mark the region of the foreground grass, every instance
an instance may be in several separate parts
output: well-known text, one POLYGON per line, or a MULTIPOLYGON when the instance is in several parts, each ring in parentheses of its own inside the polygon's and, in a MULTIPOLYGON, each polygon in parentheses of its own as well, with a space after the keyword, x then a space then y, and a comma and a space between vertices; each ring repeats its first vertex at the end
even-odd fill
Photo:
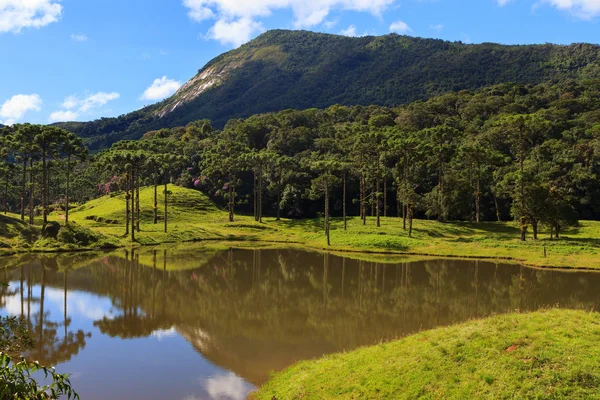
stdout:
MULTIPOLYGON (((332 219, 331 233, 332 247, 326 246, 322 219, 277 221, 273 218, 265 218, 262 223, 256 223, 251 216, 236 216, 236 221, 232 223, 227 222, 227 214, 218 208, 199 192, 170 185, 172 193, 169 210, 169 233, 164 233, 162 219, 157 225, 153 224, 153 188, 141 189, 141 232, 136 234, 136 245, 152 245, 209 240, 217 241, 266 242, 338 251, 409 254, 444 257, 480 257, 510 260, 540 267, 549 266, 558 267, 600 269, 600 222, 582 221, 580 226, 566 230, 561 239, 550 240, 547 232, 541 231, 541 240, 520 242, 518 229, 514 223, 442 223, 418 220, 414 225, 413 238, 408 238, 407 232, 402 229, 402 221, 397 218, 382 218, 382 228, 375 227, 375 218, 368 218, 366 227, 358 217, 348 219, 348 231, 343 230, 342 219, 336 218, 332 219), (544 258, 544 245, 548 254, 544 258)), ((76 225, 102 235, 109 245, 130 246, 130 238, 124 236, 125 210, 125 197, 121 194, 113 197, 108 196, 97 199, 71 211, 70 218, 76 225)), ((52 242, 33 245, 34 249, 61 250, 65 244, 52 242)), ((8 247, 20 248, 19 241, 8 241, 8 247)), ((51 219, 61 222, 61 214, 52 214, 51 219)), ((163 215, 161 194, 158 214, 163 215)))
POLYGON ((381 399, 425 398, 437 399, 499 398, 572 398, 583 399, 600 397, 600 348, 597 344, 600 337, 600 314, 581 311, 561 310, 551 310, 527 314, 509 314, 420 333, 398 341, 361 349, 349 353, 327 356, 319 360, 302 362, 276 375, 257 392, 252 395, 252 399, 354 399, 358 398, 381 399))

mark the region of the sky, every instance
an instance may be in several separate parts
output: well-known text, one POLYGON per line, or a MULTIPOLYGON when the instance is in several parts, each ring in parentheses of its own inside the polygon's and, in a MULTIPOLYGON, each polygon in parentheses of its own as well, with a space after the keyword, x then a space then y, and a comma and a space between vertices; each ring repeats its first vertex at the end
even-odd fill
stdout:
POLYGON ((469 43, 493 42, 511 44, 598 42, 600 38, 600 0, 0 0, 0 124, 27 122, 44 124, 61 121, 84 121, 121 115, 159 101, 171 95, 211 59, 244 43, 270 29, 301 29, 349 36, 378 35, 393 33, 469 43))

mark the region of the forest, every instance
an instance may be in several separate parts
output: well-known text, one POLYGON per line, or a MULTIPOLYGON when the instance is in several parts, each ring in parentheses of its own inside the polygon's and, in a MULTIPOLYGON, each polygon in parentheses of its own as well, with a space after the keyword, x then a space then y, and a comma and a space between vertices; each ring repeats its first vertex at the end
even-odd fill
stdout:
POLYGON ((600 79, 600 49, 598 45, 580 43, 564 46, 550 44, 509 46, 491 43, 471 44, 390 34, 383 36, 348 37, 304 31, 271 30, 239 48, 216 57, 203 68, 173 96, 161 102, 115 118, 103 118, 88 122, 69 122, 55 124, 84 138, 87 146, 93 150, 103 149, 120 140, 137 140, 150 130, 182 126, 199 119, 210 119, 214 127, 222 129, 229 120, 288 109, 326 108, 338 104, 347 106, 374 105, 393 107, 419 100, 425 100, 451 91, 474 90, 507 82, 523 84, 557 83, 572 79, 600 79))
POLYGON ((289 110, 230 120, 222 131, 214 128, 208 120, 195 121, 183 127, 147 132, 141 141, 120 141, 109 149, 90 155, 77 136, 59 128, 25 124, 2 128, 2 149, 0 171, 2 210, 14 212, 33 223, 34 215, 41 215, 45 226, 49 212, 64 209, 67 225, 69 207, 99 196, 127 192, 126 234, 139 230, 139 188, 154 186, 154 222, 163 221, 167 230, 167 200, 164 211, 158 209, 158 198, 168 195, 167 183, 200 190, 229 212, 229 221, 234 221, 236 213, 253 213, 257 222, 265 215, 290 218, 324 217, 327 237, 330 216, 360 215, 365 225, 370 218, 378 227, 383 216, 399 216, 410 237, 414 218, 472 222, 514 220, 520 225, 521 240, 536 239, 541 226, 549 227, 553 236, 559 237, 563 228, 576 224, 579 219, 598 219, 600 208, 600 103, 600 80, 533 85, 502 84, 475 91, 450 93, 396 108, 376 106, 333 106, 326 109, 289 110))

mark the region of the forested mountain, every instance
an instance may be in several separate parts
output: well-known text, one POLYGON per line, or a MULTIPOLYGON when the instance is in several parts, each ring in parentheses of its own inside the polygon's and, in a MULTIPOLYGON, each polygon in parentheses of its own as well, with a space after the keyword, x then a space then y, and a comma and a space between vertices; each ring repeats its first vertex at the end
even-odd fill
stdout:
POLYGON ((223 127, 229 119, 288 109, 325 108, 335 104, 348 105, 381 105, 390 107, 425 99, 451 91, 470 90, 505 82, 533 84, 545 82, 557 83, 567 79, 600 78, 600 46, 588 44, 508 46, 490 43, 474 44, 393 35, 354 38, 303 31, 274 30, 264 34, 249 43, 213 59, 173 96, 163 102, 117 118, 108 118, 86 123, 68 123, 59 125, 83 137, 92 149, 104 148, 121 139, 137 139, 150 130, 184 125, 195 120, 210 119, 216 127, 223 127))

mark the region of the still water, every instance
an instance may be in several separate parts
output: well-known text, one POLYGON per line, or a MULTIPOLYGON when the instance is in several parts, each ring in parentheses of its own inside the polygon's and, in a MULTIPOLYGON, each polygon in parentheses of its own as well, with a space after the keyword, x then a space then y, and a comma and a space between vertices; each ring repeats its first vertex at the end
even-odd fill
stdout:
POLYGON ((27 356, 45 364, 58 366, 59 372, 72 374, 72 382, 83 399, 242 399, 257 386, 265 382, 270 373, 302 360, 397 338, 421 330, 514 310, 528 311, 551 306, 596 310, 600 304, 600 274, 533 270, 519 266, 477 261, 447 260, 372 262, 296 250, 245 250, 211 251, 189 248, 185 250, 146 250, 105 254, 29 255, 0 259, 0 281, 10 282, 9 288, 0 288, 0 309, 3 314, 24 316, 36 341, 36 348, 27 356))

